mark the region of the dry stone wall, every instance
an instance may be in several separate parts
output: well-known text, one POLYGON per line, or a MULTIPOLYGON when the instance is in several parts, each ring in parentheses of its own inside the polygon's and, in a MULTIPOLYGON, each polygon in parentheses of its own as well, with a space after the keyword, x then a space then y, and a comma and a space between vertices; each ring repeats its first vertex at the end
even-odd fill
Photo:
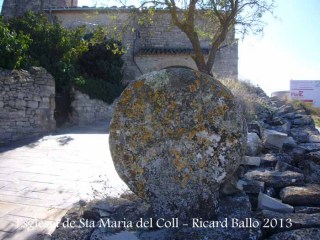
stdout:
POLYGON ((112 105, 110 105, 100 100, 94 99, 89 99, 91 98, 87 95, 78 91, 74 91, 74 100, 71 105, 73 109, 72 114, 72 118, 71 120, 73 124, 78 125, 82 125, 106 119, 111 118, 112 114, 112 105))
POLYGON ((15 141, 37 136, 55 129, 54 111, 55 107, 55 82, 53 78, 45 69, 38 67, 32 67, 29 71, 21 70, 15 70, 11 71, 2 69, 0 67, 0 144, 6 144, 15 141))

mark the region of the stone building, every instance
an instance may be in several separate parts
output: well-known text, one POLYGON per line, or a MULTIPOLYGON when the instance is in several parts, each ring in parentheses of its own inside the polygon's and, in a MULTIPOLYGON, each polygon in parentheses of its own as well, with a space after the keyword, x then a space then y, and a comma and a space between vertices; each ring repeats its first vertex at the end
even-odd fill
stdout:
MULTIPOLYGON (((65 27, 72 28, 81 25, 85 25, 92 27, 99 25, 108 26, 112 29, 116 29, 122 31, 121 38, 123 45, 128 47, 128 51, 123 57, 125 63, 124 72, 124 80, 131 80, 138 76, 147 72, 173 67, 180 66, 193 69, 197 69, 195 63, 191 57, 193 52, 191 44, 186 35, 179 29, 172 24, 169 12, 163 9, 158 9, 155 14, 152 24, 145 22, 141 24, 140 20, 147 11, 143 10, 139 10, 132 7, 91 8, 87 7, 77 7, 77 0, 37 0, 33 1, 21 0, 4 0, 2 15, 9 17, 20 15, 27 10, 40 11, 41 9, 51 16, 56 16, 62 23, 65 27)), ((238 79, 238 45, 233 30, 228 35, 223 48, 219 51, 214 65, 212 71, 217 78, 224 78, 229 77, 238 79)), ((206 56, 209 52, 210 42, 204 38, 201 42, 202 49, 206 56)))

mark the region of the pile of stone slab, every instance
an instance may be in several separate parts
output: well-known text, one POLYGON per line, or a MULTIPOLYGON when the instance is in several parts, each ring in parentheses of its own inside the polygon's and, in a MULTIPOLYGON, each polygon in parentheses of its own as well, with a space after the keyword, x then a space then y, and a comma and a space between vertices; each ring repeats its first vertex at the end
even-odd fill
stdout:
POLYGON ((290 104, 284 104, 276 109, 273 113, 257 122, 248 123, 247 155, 244 160, 240 172, 241 178, 237 183, 237 187, 242 190, 249 196, 253 208, 256 212, 258 217, 262 222, 262 229, 265 236, 271 236, 271 239, 298 239, 297 236, 306 239, 318 239, 320 236, 320 136, 310 115, 307 114, 306 110, 297 108, 290 104))

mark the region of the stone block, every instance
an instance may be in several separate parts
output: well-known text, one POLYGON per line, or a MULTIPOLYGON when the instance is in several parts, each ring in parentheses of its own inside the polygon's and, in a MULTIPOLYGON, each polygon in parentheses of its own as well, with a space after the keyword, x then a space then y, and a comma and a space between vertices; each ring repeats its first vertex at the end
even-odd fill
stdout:
POLYGON ((243 159, 242 163, 241 163, 242 165, 253 166, 260 166, 260 157, 245 156, 243 159))
POLYGON ((290 186, 283 188, 280 192, 280 196, 283 202, 288 203, 294 205, 315 206, 320 206, 320 185, 316 184, 308 184, 305 186, 300 186, 302 187, 294 186, 290 186))
POLYGON ((38 108, 39 104, 38 102, 34 101, 27 101, 27 107, 29 108, 33 108, 34 109, 38 108))
POLYGON ((244 175, 245 179, 251 180, 255 180, 264 182, 266 186, 268 186, 276 188, 282 188, 288 186, 296 186, 303 185, 304 183, 304 175, 300 173, 290 171, 278 172, 280 171, 259 170, 254 170, 248 172, 244 175))
POLYGON ((265 148, 278 149, 282 149, 283 143, 287 141, 288 139, 288 135, 284 133, 283 133, 273 130, 266 129, 263 133, 263 141, 265 148))
POLYGON ((247 136, 247 149, 246 154, 249 156, 257 156, 261 151, 263 146, 262 145, 261 139, 259 137, 256 133, 249 132, 247 136))

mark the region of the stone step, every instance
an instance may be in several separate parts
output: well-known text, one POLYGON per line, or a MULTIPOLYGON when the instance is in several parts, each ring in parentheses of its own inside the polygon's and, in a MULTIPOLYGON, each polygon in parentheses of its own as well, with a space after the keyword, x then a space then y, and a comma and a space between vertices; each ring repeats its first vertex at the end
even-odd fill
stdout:
POLYGON ((280 192, 280 196, 283 202, 294 205, 315 206, 320 206, 320 185, 316 184, 309 184, 305 186, 290 186, 283 188, 280 192))

